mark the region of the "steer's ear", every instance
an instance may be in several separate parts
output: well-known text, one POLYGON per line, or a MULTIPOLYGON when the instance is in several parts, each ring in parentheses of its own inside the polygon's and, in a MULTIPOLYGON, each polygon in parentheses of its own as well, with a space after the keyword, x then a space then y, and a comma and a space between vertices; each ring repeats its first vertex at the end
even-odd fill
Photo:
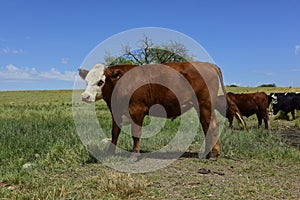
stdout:
POLYGON ((116 70, 114 70, 111 76, 113 79, 119 79, 122 75, 122 71, 118 69, 116 70))
POLYGON ((120 78, 123 74, 123 71, 121 69, 117 69, 109 68, 109 67, 105 69, 104 74, 106 78, 110 78, 111 80, 115 80, 120 78))
POLYGON ((79 75, 84 81, 89 71, 84 69, 78 69, 79 75))

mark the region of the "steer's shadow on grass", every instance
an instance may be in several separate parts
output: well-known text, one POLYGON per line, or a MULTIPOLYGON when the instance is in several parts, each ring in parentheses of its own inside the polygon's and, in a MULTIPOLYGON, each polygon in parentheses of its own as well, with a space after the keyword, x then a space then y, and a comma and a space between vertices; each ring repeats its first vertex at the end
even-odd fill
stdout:
POLYGON ((168 159, 185 158, 197 158, 199 157, 199 153, 197 152, 181 152, 177 151, 171 152, 158 152, 142 151, 141 149, 141 159, 145 158, 160 159, 168 159))
MULTIPOLYGON (((197 152, 181 152, 177 151, 171 152, 154 152, 141 150, 141 154, 140 155, 139 160, 146 159, 159 159, 164 160, 182 158, 199 158, 199 153, 197 152)), ((130 157, 130 152, 125 152, 127 153, 115 153, 114 155, 106 154, 101 155, 103 156, 98 156, 98 158, 91 154, 89 154, 89 158, 85 160, 85 163, 97 163, 102 160, 106 160, 112 158, 113 160, 117 159, 126 160, 130 157)))

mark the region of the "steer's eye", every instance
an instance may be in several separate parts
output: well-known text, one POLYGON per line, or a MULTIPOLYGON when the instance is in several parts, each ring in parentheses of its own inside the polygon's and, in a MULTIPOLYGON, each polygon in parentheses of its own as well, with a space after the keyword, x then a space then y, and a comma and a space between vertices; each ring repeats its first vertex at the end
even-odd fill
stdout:
POLYGON ((100 80, 97 85, 100 86, 105 82, 101 80, 100 80))

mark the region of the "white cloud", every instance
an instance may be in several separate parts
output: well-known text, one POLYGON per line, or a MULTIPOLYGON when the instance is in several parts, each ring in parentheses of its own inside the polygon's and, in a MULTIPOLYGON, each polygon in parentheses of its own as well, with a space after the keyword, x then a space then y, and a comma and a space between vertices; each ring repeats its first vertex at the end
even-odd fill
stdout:
POLYGON ((66 65, 67 63, 68 65, 69 59, 69 58, 61 58, 61 63, 66 65))
POLYGON ((300 45, 296 45, 295 48, 295 54, 297 55, 300 51, 300 45))
POLYGON ((14 81, 35 80, 52 79, 68 81, 72 81, 75 79, 76 73, 75 71, 67 71, 61 72, 54 68, 53 68, 49 71, 42 71, 40 72, 35 69, 37 68, 30 68, 26 67, 22 68, 19 68, 12 64, 7 65, 7 66, 0 68, 0 78, 4 80, 5 81, 14 81))
POLYGON ((1 69, 0 74, 0 78, 6 80, 33 80, 37 78, 33 76, 34 74, 35 69, 33 68, 25 68, 21 69, 11 64, 8 65, 4 67, 6 68, 0 68, 1 69))
POLYGON ((24 52, 24 50, 22 49, 14 49, 6 48, 2 48, 1 51, 1 53, 6 54, 23 54, 24 52))
POLYGON ((58 71, 54 68, 50 68, 52 69, 49 71, 41 72, 39 75, 40 77, 50 79, 55 79, 69 81, 73 81, 76 75, 77 74, 73 71, 66 71, 63 73, 62 73, 58 71))
POLYGON ((295 68, 288 71, 292 72, 300 72, 300 68, 295 68))
POLYGON ((14 72, 18 70, 18 68, 11 64, 10 64, 6 66, 6 69, 11 72, 14 72))

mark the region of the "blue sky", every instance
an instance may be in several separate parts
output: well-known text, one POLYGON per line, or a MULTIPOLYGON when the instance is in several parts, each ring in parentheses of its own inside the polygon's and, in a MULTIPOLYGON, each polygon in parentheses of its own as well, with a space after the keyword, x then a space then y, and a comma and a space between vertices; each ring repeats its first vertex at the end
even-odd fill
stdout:
POLYGON ((242 86, 256 86, 261 84, 274 83, 278 86, 289 87, 300 87, 300 1, 279 0, 275 1, 230 1, 221 1, 214 0, 210 1, 192 0, 179 1, 174 0, 170 1, 155 0, 151 1, 114 1, 90 1, 69 0, 59 1, 28 1, 0 0, 0 90, 53 89, 72 89, 74 84, 74 78, 77 74, 77 70, 91 50, 111 36, 130 29, 145 27, 160 27, 176 30, 191 37, 204 47, 216 63, 222 70, 226 84, 236 84, 242 86))

